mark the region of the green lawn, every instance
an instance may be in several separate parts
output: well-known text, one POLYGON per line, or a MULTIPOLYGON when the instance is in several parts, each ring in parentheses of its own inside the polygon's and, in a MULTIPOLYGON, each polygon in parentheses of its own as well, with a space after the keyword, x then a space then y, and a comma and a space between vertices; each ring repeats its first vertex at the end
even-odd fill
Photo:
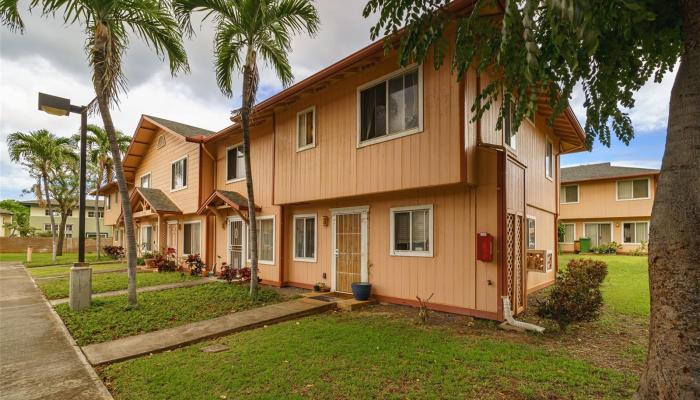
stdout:
MULTIPOLYGON (((27 269, 30 275, 35 278, 51 277, 56 276, 69 276, 71 266, 65 265, 67 266, 56 266, 36 267, 27 269)), ((99 264, 91 265, 93 272, 100 271, 104 271, 121 269, 125 269, 127 268, 125 263, 112 263, 108 264, 99 264)))
MULTIPOLYGON (((128 277, 126 272, 117 272, 113 273, 93 274, 92 279, 92 289, 93 293, 98 293, 126 289, 128 286, 128 277)), ((156 273, 152 272, 142 272, 137 274, 137 287, 153 286, 196 279, 200 279, 200 277, 192 277, 188 274, 181 275, 179 272, 156 273)), ((55 299, 68 297, 69 293, 69 278, 61 278, 61 279, 37 281, 39 287, 48 299, 55 299)))
POLYGON ((279 292, 269 289, 261 288, 258 301, 252 301, 248 295, 249 286, 214 282, 207 284, 184 288, 173 289, 155 292, 142 293, 138 295, 139 308, 128 310, 126 295, 106 298, 95 298, 90 309, 82 311, 72 311, 67 304, 57 305, 55 309, 61 317, 80 347, 92 343, 97 343, 137 334, 171 327, 221 316, 231 312, 239 311, 277 302, 283 300, 279 292))
POLYGON ((627 315, 641 317, 648 317, 650 309, 647 256, 604 255, 587 255, 583 256, 566 254, 559 257, 559 262, 562 267, 572 258, 590 258, 605 261, 608 265, 608 275, 603 286, 603 292, 605 305, 610 311, 627 315))
MULTIPOLYGON (((0 253, 0 261, 17 261, 22 263, 29 268, 52 265, 68 265, 77 262, 77 253, 65 253, 61 256, 58 256, 55 264, 51 260, 51 253, 33 253, 31 264, 26 262, 26 255, 25 251, 20 253, 0 253)), ((86 262, 92 262, 96 261, 96 253, 86 253, 86 262)), ((102 253, 100 261, 108 261, 111 259, 102 253)))

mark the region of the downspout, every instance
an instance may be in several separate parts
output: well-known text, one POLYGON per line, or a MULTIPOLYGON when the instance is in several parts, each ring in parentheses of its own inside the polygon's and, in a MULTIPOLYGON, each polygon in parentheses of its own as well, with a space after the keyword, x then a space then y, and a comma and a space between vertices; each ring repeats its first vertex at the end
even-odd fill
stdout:
MULTIPOLYGON (((284 206, 278 206, 280 215, 279 231, 280 243, 279 249, 280 253, 278 258, 279 262, 278 271, 278 278, 279 286, 282 287, 284 286, 285 242, 286 235, 285 228, 285 221, 284 206)), ((272 115, 272 133, 273 137, 272 150, 272 205, 276 204, 275 194, 276 174, 276 114, 273 108, 272 115)))

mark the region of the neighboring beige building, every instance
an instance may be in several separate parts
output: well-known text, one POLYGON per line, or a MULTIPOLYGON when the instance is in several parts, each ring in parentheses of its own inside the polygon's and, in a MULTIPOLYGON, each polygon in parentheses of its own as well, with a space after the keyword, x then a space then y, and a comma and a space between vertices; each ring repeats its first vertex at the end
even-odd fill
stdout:
MULTIPOLYGON (((39 232, 51 232, 51 224, 49 211, 46 207, 42 207, 37 200, 29 200, 27 201, 18 201, 22 204, 30 208, 29 217, 29 224, 39 232)), ((96 238, 96 226, 95 217, 94 200, 86 200, 86 213, 85 226, 86 238, 96 238)), ((78 231, 79 209, 76 205, 71 211, 66 221, 65 238, 77 237, 78 231)), ((112 237, 112 228, 109 226, 105 226, 103 205, 103 201, 99 201, 98 212, 100 216, 100 235, 103 237, 112 237)), ((54 206, 54 221, 57 226, 60 226, 60 214, 54 206)))
POLYGON ((641 248, 649 243, 649 224, 660 170, 652 169, 612 166, 610 162, 562 168, 561 173, 560 211, 559 220, 564 225, 566 232, 561 243, 562 251, 570 252, 574 250, 574 241, 582 237, 589 237, 593 246, 615 242, 621 245, 620 252, 629 252, 641 248))
POLYGON ((6 224, 11 224, 13 220, 14 213, 8 210, 0 208, 0 237, 8 237, 12 234, 11 229, 12 228, 6 227, 6 224))

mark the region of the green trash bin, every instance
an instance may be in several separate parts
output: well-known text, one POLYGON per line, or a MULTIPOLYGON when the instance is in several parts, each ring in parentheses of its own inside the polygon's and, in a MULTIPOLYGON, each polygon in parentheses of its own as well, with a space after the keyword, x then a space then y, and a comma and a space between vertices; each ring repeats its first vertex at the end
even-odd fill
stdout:
POLYGON ((590 252, 591 246, 591 239, 589 238, 583 237, 579 239, 580 243, 580 252, 585 253, 586 253, 590 252))

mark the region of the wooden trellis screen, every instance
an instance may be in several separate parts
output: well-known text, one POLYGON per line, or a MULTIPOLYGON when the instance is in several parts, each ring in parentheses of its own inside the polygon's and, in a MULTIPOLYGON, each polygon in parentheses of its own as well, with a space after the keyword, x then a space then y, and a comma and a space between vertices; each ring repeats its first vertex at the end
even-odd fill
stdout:
POLYGON ((523 216, 518 214, 511 213, 507 213, 506 220, 506 292, 511 304, 513 313, 516 314, 522 311, 525 306, 524 269, 522 252, 523 232, 523 216))

